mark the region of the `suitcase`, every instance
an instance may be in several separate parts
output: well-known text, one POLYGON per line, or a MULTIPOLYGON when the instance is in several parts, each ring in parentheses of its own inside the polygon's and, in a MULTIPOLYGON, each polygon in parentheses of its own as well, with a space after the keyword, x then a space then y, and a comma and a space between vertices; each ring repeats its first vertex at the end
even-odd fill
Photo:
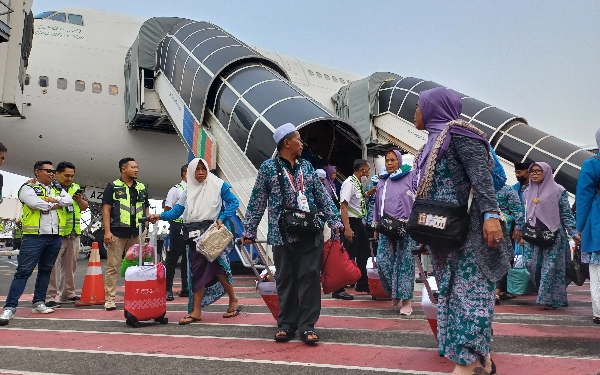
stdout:
POLYGON ((269 267, 265 256, 260 248, 255 244, 260 243, 266 243, 266 241, 255 241, 254 246, 265 268, 262 275, 258 271, 246 246, 241 243, 241 239, 237 239, 235 242, 238 247, 238 253, 242 255, 250 266, 256 276, 256 290, 261 296, 266 305, 273 316, 277 321, 280 310, 276 288, 276 280, 274 275, 275 267, 269 267))
MULTIPOLYGON (((139 251, 139 265, 130 267, 126 270, 125 279, 124 314, 126 320, 126 324, 134 328, 140 328, 140 321, 153 320, 162 324, 168 324, 168 318, 165 317, 166 313, 166 270, 162 262, 157 263, 157 250, 154 246, 154 262, 151 264, 142 264, 142 259, 143 251, 139 251)), ((140 219, 139 228, 139 233, 140 249, 143 248, 144 239, 142 235, 145 222, 149 220, 145 217, 140 219)))
POLYGON ((434 277, 426 277, 420 258, 420 256, 425 250, 420 247, 418 247, 412 250, 412 253, 415 258, 415 262, 419 270, 419 274, 423 282, 422 296, 421 305, 427 320, 434 336, 437 341, 437 322, 438 324, 437 316, 438 310, 437 306, 438 288, 434 277))
MULTIPOLYGON (((370 244, 371 252, 371 257, 367 261, 366 270, 367 268, 368 283, 370 291, 370 294, 373 300, 378 299, 391 299, 391 295, 386 294, 382 286, 379 274, 377 269, 376 262, 376 258, 374 254, 373 248, 373 244, 370 244)), ((376 246, 377 242, 373 239, 370 239, 376 246)))

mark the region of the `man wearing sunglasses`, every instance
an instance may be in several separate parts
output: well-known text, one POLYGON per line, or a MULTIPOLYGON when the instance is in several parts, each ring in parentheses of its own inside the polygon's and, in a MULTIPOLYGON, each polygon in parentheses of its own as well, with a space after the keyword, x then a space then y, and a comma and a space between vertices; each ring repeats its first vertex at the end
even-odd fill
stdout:
POLYGON ((50 161, 37 161, 34 166, 35 180, 28 182, 21 187, 18 194, 20 200, 23 204, 22 225, 22 243, 18 259, 18 265, 6 299, 4 310, 0 317, 0 325, 6 325, 14 315, 19 299, 23 293, 28 280, 36 266, 38 270, 33 298, 32 312, 46 314, 54 311, 45 305, 45 299, 51 273, 61 247, 62 239, 61 235, 63 230, 59 225, 59 216, 57 210, 72 205, 73 201, 71 196, 57 183, 53 183, 55 171, 50 161))

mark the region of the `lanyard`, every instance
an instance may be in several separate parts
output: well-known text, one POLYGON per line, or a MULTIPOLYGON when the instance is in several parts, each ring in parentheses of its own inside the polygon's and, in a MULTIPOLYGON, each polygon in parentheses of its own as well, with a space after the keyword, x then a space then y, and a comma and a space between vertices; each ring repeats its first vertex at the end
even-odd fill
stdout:
MULTIPOLYGON (((294 180, 292 174, 286 169, 285 168, 286 175, 289 181, 294 192, 296 192, 296 188, 294 180)), ((300 193, 303 193, 304 191, 303 176, 301 167, 299 167, 300 188, 300 193)))
POLYGON ((360 183, 356 176, 352 175, 352 180, 359 193, 360 197, 361 213, 359 213, 353 209, 351 209, 348 205, 348 211, 352 213, 359 218, 363 218, 365 217, 367 212, 366 207, 364 196, 362 192, 362 188, 360 183))

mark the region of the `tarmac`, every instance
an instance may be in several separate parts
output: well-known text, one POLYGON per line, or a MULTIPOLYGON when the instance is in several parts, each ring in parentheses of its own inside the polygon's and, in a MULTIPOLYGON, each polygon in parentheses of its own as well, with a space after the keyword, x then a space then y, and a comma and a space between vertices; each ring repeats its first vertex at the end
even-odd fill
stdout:
MULTIPOLYGON (((202 322, 184 326, 176 324, 187 313, 187 298, 176 297, 168 306, 169 325, 146 322, 138 329, 127 327, 123 315, 124 279, 118 278, 117 311, 104 311, 103 306, 77 307, 72 304, 64 304, 53 313, 44 315, 31 313, 30 306, 36 273, 30 278, 15 317, 8 326, 0 327, 0 374, 245 374, 380 374, 388 373, 433 375, 452 373, 453 363, 438 355, 436 341, 420 306, 422 284, 416 284, 412 316, 401 317, 389 300, 374 300, 368 295, 347 290, 356 296, 354 301, 342 301, 323 295, 321 316, 316 328, 322 340, 321 345, 309 346, 297 339, 287 343, 275 343, 272 338, 277 330, 275 320, 255 290, 254 275, 242 267, 236 267, 234 283, 243 311, 238 317, 226 319, 221 316, 227 309, 227 297, 204 309, 202 322)), ((535 296, 524 296, 504 301, 495 309, 492 355, 500 374, 593 375, 600 374, 600 325, 592 324, 589 282, 580 287, 572 285, 568 287, 569 307, 547 312, 535 303, 535 296)), ((0 300, 4 301, 16 267, 16 258, 0 257, 0 300)), ((79 259, 76 275, 76 288, 81 288, 87 267, 87 259, 79 259)))

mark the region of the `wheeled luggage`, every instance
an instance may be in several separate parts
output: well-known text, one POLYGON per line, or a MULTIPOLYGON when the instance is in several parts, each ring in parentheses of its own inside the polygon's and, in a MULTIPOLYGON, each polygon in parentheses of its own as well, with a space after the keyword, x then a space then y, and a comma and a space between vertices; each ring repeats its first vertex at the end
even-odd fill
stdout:
POLYGON ((265 268, 262 275, 258 271, 246 246, 250 246, 242 244, 241 239, 237 239, 235 244, 239 247, 239 252, 252 269, 256 276, 256 290, 261 296, 266 305, 273 316, 277 321, 280 310, 277 294, 275 273, 276 271, 274 267, 269 267, 265 256, 260 248, 255 244, 260 243, 266 243, 266 241, 255 241, 253 246, 254 246, 265 268))
MULTIPOLYGON (((139 251, 139 265, 127 268, 125 275, 125 284, 124 315, 126 320, 126 324, 134 328, 139 328, 139 321, 153 320, 162 324, 167 324, 169 320, 165 317, 166 313, 166 270, 162 262, 155 263, 142 262, 143 251, 139 251)), ((139 219, 139 233, 140 249, 143 249, 144 239, 142 235, 145 222, 150 220, 146 217, 139 219)), ((154 260, 157 259, 156 247, 154 247, 154 260)))
POLYGON ((423 282, 421 305, 423 309, 424 313, 436 340, 437 340, 437 327, 438 323, 437 316, 438 311, 437 300, 438 294, 439 296, 437 285, 434 277, 426 277, 420 258, 420 255, 425 251, 422 247, 418 247, 412 250, 413 256, 415 257, 415 261, 419 270, 419 274, 423 282))
POLYGON ((382 286, 376 263, 376 258, 374 254, 372 246, 371 247, 371 257, 367 261, 366 267, 367 271, 368 281, 370 292, 372 299, 391 299, 391 295, 387 294, 384 290, 382 286))

